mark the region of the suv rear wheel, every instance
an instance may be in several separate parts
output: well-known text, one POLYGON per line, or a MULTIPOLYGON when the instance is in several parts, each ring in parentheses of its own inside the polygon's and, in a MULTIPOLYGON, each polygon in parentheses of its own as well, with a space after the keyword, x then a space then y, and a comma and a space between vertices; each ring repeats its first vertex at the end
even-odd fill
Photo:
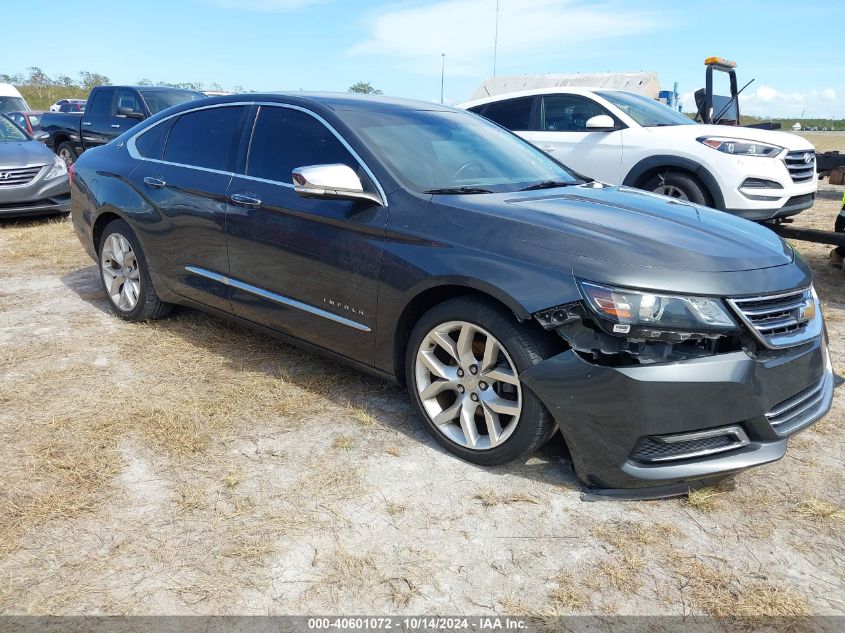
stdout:
POLYGON ((657 174, 643 185, 642 189, 677 199, 708 206, 708 195, 705 189, 697 179, 692 176, 683 173, 668 171, 661 174, 657 174))
POLYGON ((537 449, 550 438, 556 428, 550 415, 536 396, 522 386, 518 376, 524 370, 544 360, 550 353, 548 344, 534 331, 516 322, 512 314, 496 304, 474 298, 456 298, 436 306, 423 315, 411 334, 405 364, 407 386, 413 402, 437 441, 449 451, 465 460, 482 465, 499 465, 525 455, 537 449))

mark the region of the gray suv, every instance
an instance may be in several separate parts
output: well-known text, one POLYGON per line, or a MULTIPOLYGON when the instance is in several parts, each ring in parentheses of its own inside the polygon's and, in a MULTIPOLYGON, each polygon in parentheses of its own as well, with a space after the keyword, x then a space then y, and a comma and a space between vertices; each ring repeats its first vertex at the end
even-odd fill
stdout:
POLYGON ((65 163, 40 142, 13 123, 6 115, 0 114, 0 217, 39 215, 62 213, 68 213, 70 209, 70 194, 65 163))

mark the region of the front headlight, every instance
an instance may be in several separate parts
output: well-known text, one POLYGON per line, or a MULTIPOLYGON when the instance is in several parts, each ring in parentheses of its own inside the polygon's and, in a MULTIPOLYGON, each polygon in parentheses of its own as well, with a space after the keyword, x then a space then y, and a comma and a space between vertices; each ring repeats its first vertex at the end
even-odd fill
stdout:
POLYGON ((64 160, 58 156, 54 156, 54 163, 52 167, 45 177, 46 180, 62 177, 67 175, 67 166, 64 160))
POLYGON ((580 288, 591 310, 601 318, 613 322, 613 332, 623 334, 631 333, 632 329, 663 330, 671 330, 698 333, 723 332, 737 329, 737 324, 728 313, 720 300, 703 297, 666 295, 620 288, 609 287, 587 282, 579 282, 580 288))
POLYGON ((764 157, 776 157, 785 149, 779 146, 742 139, 737 139, 717 137, 701 137, 696 140, 718 151, 733 155, 764 157))

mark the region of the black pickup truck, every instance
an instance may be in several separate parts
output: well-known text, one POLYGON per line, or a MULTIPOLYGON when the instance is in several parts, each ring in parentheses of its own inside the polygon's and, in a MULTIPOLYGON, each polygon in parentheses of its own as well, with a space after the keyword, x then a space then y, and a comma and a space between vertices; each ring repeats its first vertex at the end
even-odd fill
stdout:
POLYGON ((45 113, 42 117, 42 130, 50 135, 45 143, 69 164, 73 163, 84 150, 107 143, 138 123, 162 110, 187 101, 205 98, 204 94, 190 90, 150 86, 103 86, 94 88, 89 95, 85 111, 81 113, 45 113))

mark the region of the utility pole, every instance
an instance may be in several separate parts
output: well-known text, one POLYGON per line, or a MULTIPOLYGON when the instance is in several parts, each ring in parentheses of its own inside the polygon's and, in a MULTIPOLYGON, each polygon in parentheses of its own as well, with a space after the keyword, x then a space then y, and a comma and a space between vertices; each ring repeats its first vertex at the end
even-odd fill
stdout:
POLYGON ((496 0, 495 24, 494 35, 494 49, 493 72, 493 76, 496 77, 497 63, 497 52, 498 34, 499 12, 499 0, 496 0))
POLYGON ((442 55, 441 82, 441 88, 440 103, 443 104, 444 100, 444 93, 445 71, 445 51, 442 55))

